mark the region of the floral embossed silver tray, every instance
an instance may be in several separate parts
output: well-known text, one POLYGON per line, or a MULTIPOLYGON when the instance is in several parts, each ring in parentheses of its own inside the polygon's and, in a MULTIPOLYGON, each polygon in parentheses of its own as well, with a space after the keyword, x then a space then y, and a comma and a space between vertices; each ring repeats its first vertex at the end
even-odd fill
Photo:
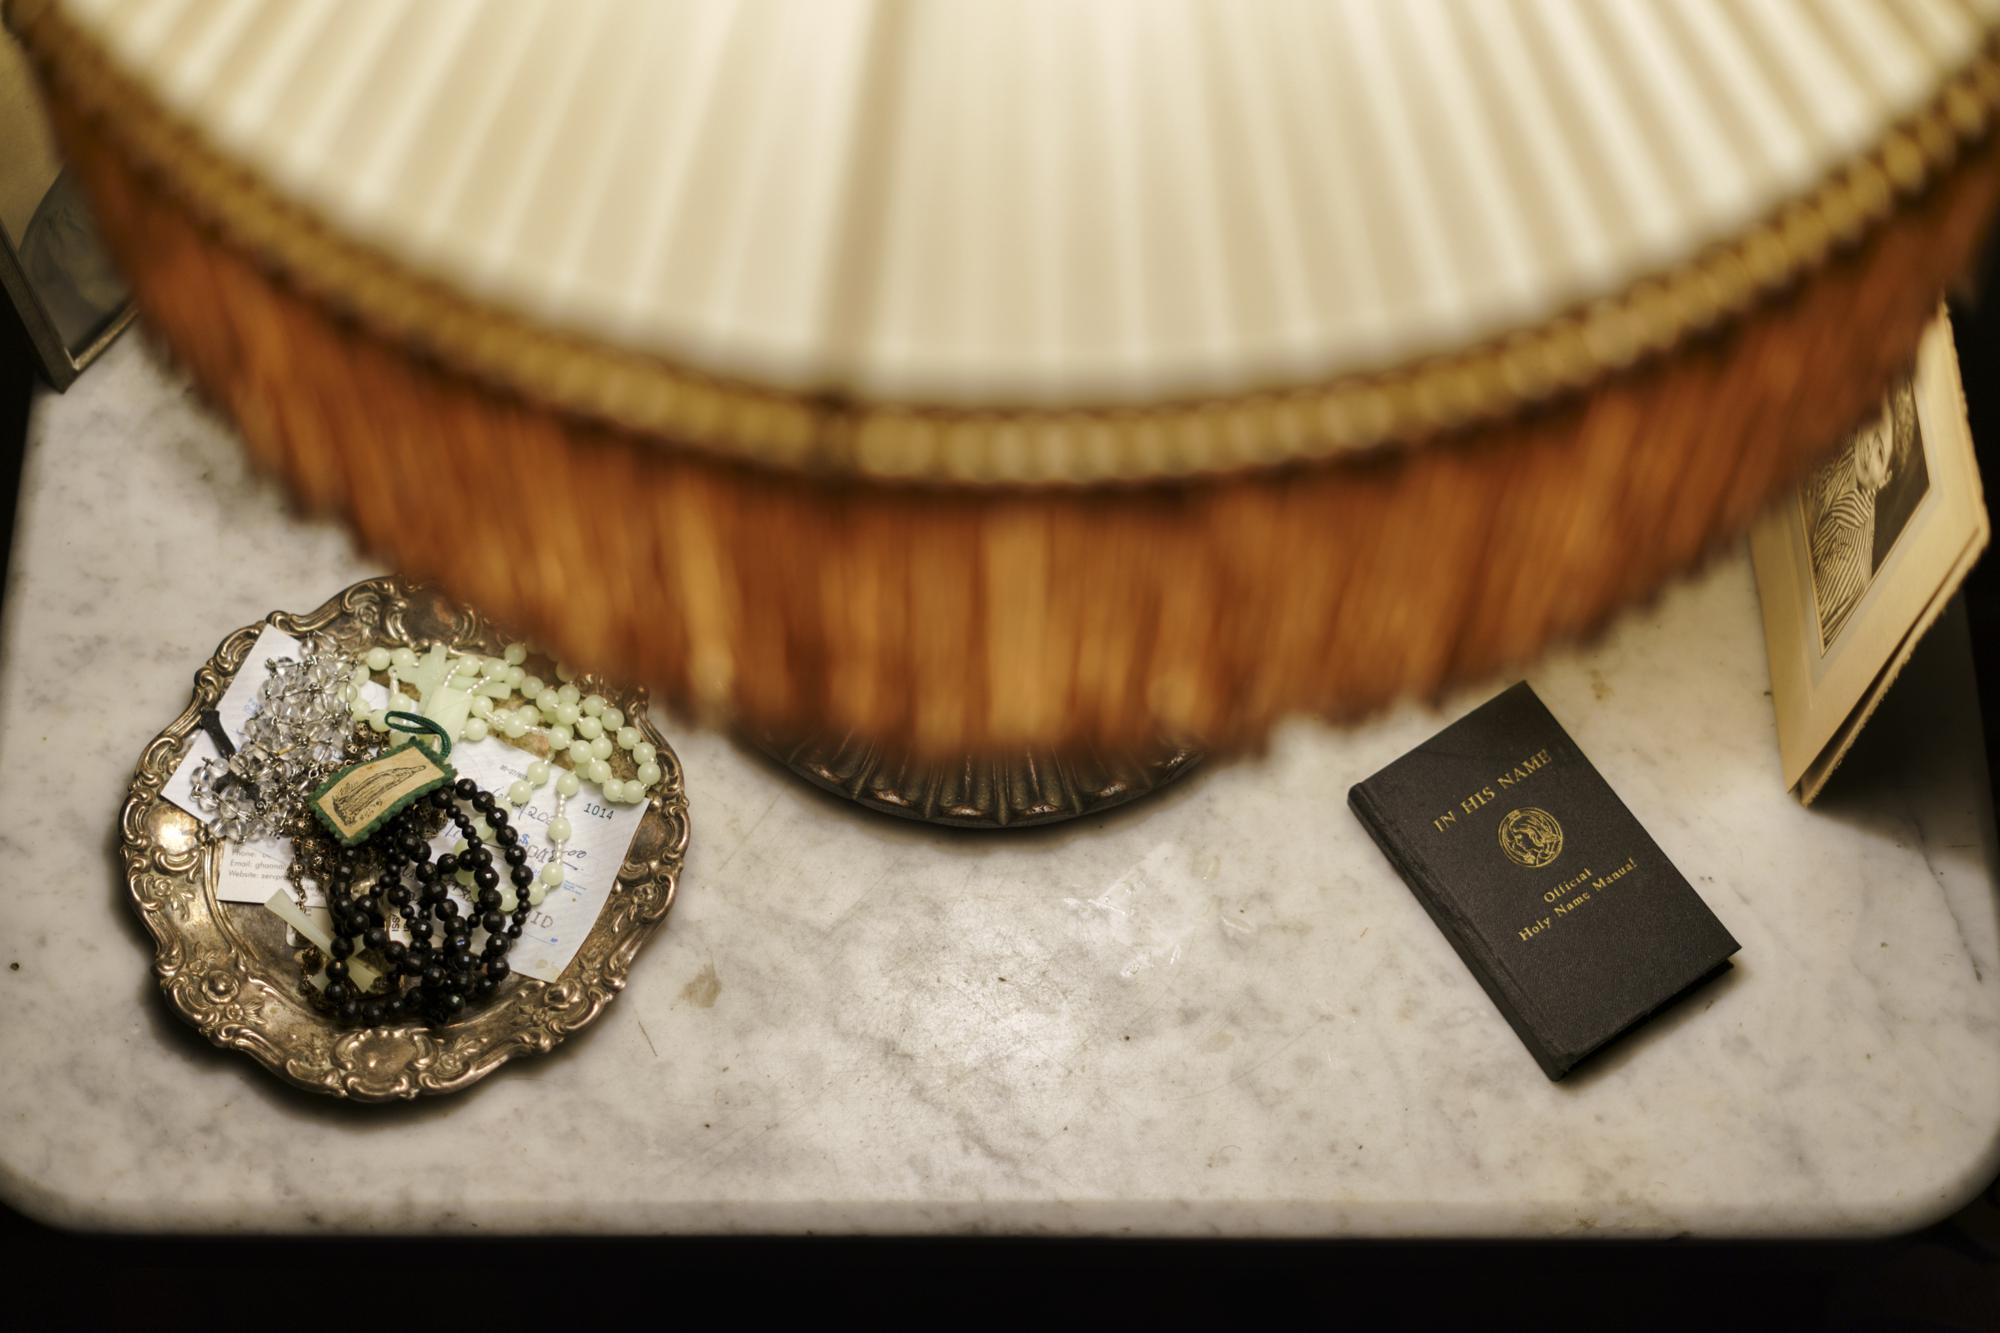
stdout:
MULTIPOLYGON (((217 1046, 246 1052, 281 1078, 304 1089, 362 1102, 401 1100, 464 1089, 516 1056, 546 1052, 597 1017, 625 983, 632 959, 671 909, 690 834, 684 784, 678 759, 647 717, 645 692, 596 684, 656 746, 662 775, 620 867, 613 890, 576 955, 553 984, 514 975, 488 1004, 455 1023, 433 1028, 418 1022, 361 1030, 341 1028, 319 1012, 305 994, 301 954, 284 921, 261 905, 219 901, 215 893, 219 842, 204 824, 161 796, 205 710, 216 707, 266 621, 231 633, 195 676, 193 696, 181 714, 144 749, 121 816, 123 858, 131 901, 156 943, 155 968, 164 994, 179 1013, 217 1046)), ((497 654, 501 635, 478 614, 427 588, 390 577, 357 583, 309 614, 273 613, 266 622, 294 636, 319 635, 350 647, 436 643, 497 654)))

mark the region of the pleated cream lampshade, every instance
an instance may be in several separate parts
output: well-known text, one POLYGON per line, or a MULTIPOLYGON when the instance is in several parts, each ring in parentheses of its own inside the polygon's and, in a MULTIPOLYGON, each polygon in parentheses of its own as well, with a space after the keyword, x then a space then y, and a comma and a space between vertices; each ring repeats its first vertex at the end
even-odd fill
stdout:
POLYGON ((38 59, 63 138, 152 327, 301 499, 345 516, 373 548, 584 661, 632 673, 681 703, 768 729, 853 733, 935 754, 1027 744, 1140 744, 1165 733, 1223 747, 1252 744, 1288 712, 1343 716, 1512 663, 1596 626, 1731 535, 1877 399, 1994 210, 1997 0, 738 0, 11 0, 8 17, 38 59))

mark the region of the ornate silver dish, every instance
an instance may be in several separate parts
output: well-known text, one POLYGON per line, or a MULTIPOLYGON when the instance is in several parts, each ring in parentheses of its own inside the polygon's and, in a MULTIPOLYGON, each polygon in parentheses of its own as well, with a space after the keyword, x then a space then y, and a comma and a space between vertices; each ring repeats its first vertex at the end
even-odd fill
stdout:
POLYGON ((145 747, 121 815, 122 852, 132 904, 156 943, 155 971, 169 1003, 212 1043, 246 1053, 287 1082, 315 1092, 366 1103, 461 1091, 516 1056, 547 1052, 596 1017, 624 986, 632 959, 671 909, 690 834, 684 784, 678 758, 648 718, 645 693, 592 681, 656 745, 663 776, 626 854, 614 890, 581 947, 555 984, 514 976, 485 1007, 446 1027, 413 1024, 364 1030, 343 1029, 322 1016, 306 998, 300 946, 289 941, 286 923, 260 905, 220 902, 215 895, 218 841, 205 825, 161 796, 205 710, 214 708, 266 622, 294 635, 318 634, 351 646, 443 643, 498 653, 503 639, 483 617, 429 589, 391 577, 359 582, 306 615, 279 612, 230 634, 195 676, 192 698, 179 716, 145 747))

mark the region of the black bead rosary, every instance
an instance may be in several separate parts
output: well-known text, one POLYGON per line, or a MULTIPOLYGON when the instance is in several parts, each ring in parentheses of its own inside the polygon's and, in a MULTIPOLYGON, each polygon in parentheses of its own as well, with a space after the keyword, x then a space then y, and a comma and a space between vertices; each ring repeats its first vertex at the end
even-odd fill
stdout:
POLYGON ((511 971, 506 955, 530 911, 527 892, 536 877, 518 833, 492 794, 462 776, 398 812, 366 841, 379 872, 360 892, 353 886, 370 868, 359 848, 343 848, 336 854, 326 896, 334 925, 324 995, 342 1021, 367 1027, 413 1019, 439 1024, 454 1021, 474 1002, 488 998, 511 971), (387 964, 387 988, 362 993, 350 977, 349 958, 365 947, 387 964), (439 812, 457 826, 467 845, 464 852, 432 856, 425 825, 437 829, 439 812), (464 916, 447 889, 459 872, 470 871, 476 909, 464 916), (515 890, 516 906, 510 918, 502 912, 501 874, 503 866, 515 890), (399 914, 412 936, 408 944, 389 936, 389 913, 399 914), (488 824, 500 858, 482 842, 475 813, 488 824), (474 931, 484 932, 484 945, 474 953, 474 931), (433 942, 433 926, 442 930, 442 938, 433 942))

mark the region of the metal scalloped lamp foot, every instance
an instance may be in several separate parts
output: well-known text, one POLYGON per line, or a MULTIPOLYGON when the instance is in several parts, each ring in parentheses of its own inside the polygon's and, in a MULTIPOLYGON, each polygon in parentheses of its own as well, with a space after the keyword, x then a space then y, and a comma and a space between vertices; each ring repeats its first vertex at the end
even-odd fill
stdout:
POLYGON ((943 826, 984 829, 1008 829, 1053 824, 1108 810, 1157 791, 1193 769, 1204 755, 1200 749, 1164 742, 1149 750, 1106 753, 1088 749, 1059 755, 1049 750, 1028 750, 1001 757, 969 757, 955 761, 919 761, 851 736, 837 740, 787 742, 764 736, 751 736, 752 743, 790 771, 821 788, 880 813, 943 826))

